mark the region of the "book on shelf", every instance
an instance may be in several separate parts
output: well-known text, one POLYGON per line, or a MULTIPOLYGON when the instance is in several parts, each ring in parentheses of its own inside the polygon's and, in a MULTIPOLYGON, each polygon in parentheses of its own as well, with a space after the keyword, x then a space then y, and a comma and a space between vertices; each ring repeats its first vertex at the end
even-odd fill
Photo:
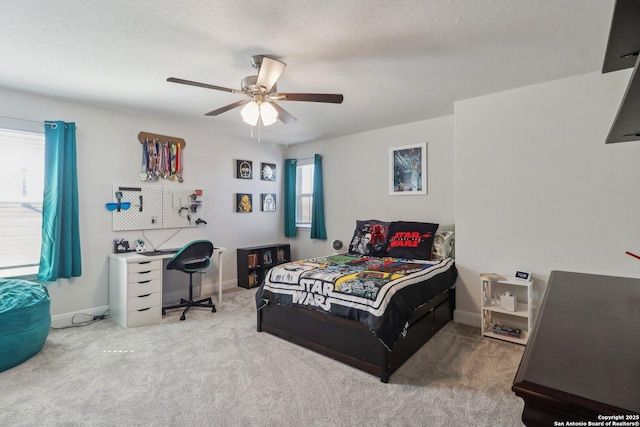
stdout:
POLYGON ((273 263, 272 254, 270 250, 265 250, 263 253, 263 264, 266 265, 270 265, 273 263))
POLYGON ((520 329, 508 327, 503 325, 494 325, 492 329, 492 332, 498 335, 508 336, 514 338, 521 338, 522 336, 522 332, 520 329))
POLYGON ((258 277, 256 272, 252 272, 248 277, 248 286, 251 287, 256 286, 258 281, 258 277))
POLYGON ((257 254, 253 253, 249 253, 251 254, 248 254, 248 267, 251 268, 256 268, 258 264, 258 259, 257 254))
POLYGON ((496 273, 480 273, 480 275, 483 280, 492 281, 504 280, 507 279, 503 276, 496 273))

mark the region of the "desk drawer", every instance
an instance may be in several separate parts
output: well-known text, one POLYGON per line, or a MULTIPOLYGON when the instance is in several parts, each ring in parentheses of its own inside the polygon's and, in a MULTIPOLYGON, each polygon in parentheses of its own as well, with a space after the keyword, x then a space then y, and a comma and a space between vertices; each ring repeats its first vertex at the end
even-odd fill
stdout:
POLYGON ((132 327, 144 325, 152 323, 161 320, 161 306, 155 306, 149 308, 138 311, 132 311, 128 313, 127 323, 127 327, 132 327))
POLYGON ((137 272, 129 272, 127 277, 127 281, 129 284, 138 283, 151 280, 158 279, 162 278, 162 270, 145 270, 137 272))
POLYGON ((162 270, 162 260, 155 260, 153 261, 146 261, 132 262, 127 264, 127 269, 129 273, 140 272, 144 271, 157 270, 162 270))
POLYGON ((127 291, 127 297, 136 297, 142 295, 153 293, 157 293, 161 292, 161 281, 158 277, 154 279, 141 281, 139 282, 132 282, 128 284, 127 291))
POLYGON ((130 312, 136 311, 138 310, 161 305, 161 294, 159 291, 154 293, 146 294, 138 296, 130 297, 128 298, 128 302, 127 311, 130 312))

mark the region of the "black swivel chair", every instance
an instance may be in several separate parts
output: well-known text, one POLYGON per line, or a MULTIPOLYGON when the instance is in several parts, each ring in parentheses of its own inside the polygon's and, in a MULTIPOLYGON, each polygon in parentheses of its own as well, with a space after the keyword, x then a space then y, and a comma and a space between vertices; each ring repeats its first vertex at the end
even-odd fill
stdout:
POLYGON ((167 269, 175 269, 189 274, 189 300, 181 299, 181 303, 161 308, 164 316, 167 310, 185 307, 180 320, 185 320, 185 315, 191 307, 199 307, 212 308, 211 312, 216 312, 216 308, 211 298, 206 298, 201 300, 193 301, 193 274, 207 269, 211 263, 210 259, 213 253, 214 249, 212 242, 205 240, 197 240, 186 245, 176 253, 167 265, 167 269))

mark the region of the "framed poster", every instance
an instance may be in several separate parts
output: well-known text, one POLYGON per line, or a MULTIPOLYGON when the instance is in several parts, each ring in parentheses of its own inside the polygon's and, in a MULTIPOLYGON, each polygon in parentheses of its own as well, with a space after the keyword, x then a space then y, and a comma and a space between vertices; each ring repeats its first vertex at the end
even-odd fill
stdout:
POLYGON ((426 190, 427 186, 427 143, 419 143, 421 144, 410 145, 390 148, 389 159, 389 195, 422 195, 427 194, 426 190))
POLYGON ((275 212, 276 210, 276 194, 272 193, 262 193, 261 196, 261 200, 262 206, 261 208, 263 212, 275 212))
POLYGON ((261 163, 261 179, 267 181, 276 181, 276 165, 271 163, 261 163))
POLYGON ((236 178, 243 179, 253 179, 252 161, 246 160, 236 160, 236 178))
POLYGON ((244 193, 236 193, 236 212, 243 213, 247 213, 252 212, 252 194, 244 193))

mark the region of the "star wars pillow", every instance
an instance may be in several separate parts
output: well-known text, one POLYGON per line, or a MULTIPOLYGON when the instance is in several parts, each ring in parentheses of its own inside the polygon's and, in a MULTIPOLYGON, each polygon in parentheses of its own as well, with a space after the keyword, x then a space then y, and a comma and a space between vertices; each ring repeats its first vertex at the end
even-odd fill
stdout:
POLYGON ((357 220, 354 234, 349 247, 349 252, 357 254, 375 256, 385 256, 387 247, 388 239, 389 222, 374 220, 357 220))
POLYGON ((389 230, 388 255, 392 257, 411 259, 429 260, 431 256, 433 240, 439 224, 417 222, 400 221, 389 224, 389 230))

